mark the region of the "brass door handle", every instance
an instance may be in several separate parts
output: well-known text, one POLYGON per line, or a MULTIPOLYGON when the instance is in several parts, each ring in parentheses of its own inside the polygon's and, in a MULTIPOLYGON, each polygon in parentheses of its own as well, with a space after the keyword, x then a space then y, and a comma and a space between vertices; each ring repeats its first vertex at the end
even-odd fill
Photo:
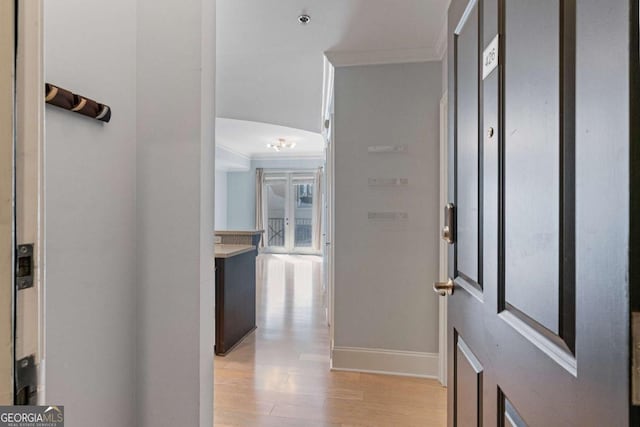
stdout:
POLYGON ((453 294, 455 285, 454 284, 454 280, 450 279, 446 282, 436 282, 433 284, 433 288, 434 292, 435 292, 441 296, 448 296, 453 294))

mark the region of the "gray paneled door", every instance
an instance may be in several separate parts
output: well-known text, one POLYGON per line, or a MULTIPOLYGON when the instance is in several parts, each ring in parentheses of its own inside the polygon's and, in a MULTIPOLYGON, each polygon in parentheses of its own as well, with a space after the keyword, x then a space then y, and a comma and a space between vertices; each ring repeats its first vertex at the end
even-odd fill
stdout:
POLYGON ((632 128, 632 75, 637 59, 637 44, 630 39, 637 31, 637 3, 620 0, 452 0, 449 12, 449 145, 450 201, 455 204, 454 241, 450 246, 449 263, 454 292, 449 298, 448 343, 449 426, 627 426, 633 417, 630 401, 630 283, 630 143, 632 128), (497 35, 496 50, 490 52, 497 35))

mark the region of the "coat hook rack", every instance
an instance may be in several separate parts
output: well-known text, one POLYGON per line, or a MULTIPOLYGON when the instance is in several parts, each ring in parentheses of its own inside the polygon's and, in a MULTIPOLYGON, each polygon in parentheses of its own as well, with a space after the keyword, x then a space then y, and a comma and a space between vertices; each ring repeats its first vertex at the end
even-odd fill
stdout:
POLYGON ((111 110, 109 106, 102 104, 83 96, 75 94, 70 91, 49 83, 45 83, 45 99, 46 103, 104 122, 109 122, 111 117, 111 110))

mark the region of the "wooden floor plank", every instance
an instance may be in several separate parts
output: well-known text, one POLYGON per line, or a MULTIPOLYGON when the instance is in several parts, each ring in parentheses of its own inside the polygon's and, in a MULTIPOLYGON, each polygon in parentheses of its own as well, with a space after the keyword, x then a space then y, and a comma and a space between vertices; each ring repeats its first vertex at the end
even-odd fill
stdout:
POLYGON ((261 255, 258 259, 263 276, 258 275, 258 329, 225 357, 216 357, 214 365, 214 415, 216 427, 234 426, 283 427, 349 427, 353 426, 438 427, 446 425, 446 389, 434 380, 353 372, 330 371, 329 350, 329 335, 325 314, 325 295, 321 286, 322 268, 321 258, 278 255, 261 255))

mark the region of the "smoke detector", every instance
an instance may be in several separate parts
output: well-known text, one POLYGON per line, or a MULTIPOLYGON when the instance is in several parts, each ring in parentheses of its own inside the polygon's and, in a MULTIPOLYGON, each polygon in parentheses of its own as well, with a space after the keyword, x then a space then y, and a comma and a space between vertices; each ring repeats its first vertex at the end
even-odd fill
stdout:
POLYGON ((303 14, 298 17, 298 21, 301 25, 305 25, 309 23, 311 19, 311 17, 310 16, 306 14, 303 14))

